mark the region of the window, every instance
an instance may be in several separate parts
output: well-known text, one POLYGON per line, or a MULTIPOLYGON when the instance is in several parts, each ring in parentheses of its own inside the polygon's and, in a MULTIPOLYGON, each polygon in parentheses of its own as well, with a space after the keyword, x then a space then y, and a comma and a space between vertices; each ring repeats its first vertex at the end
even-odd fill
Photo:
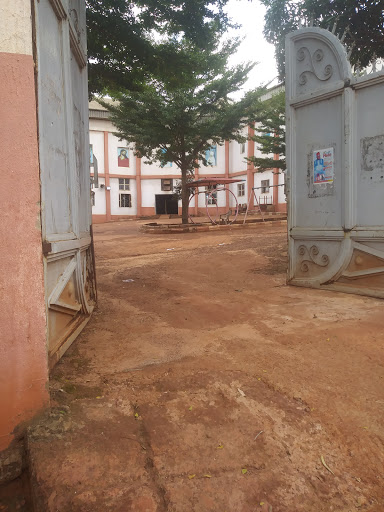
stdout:
POLYGON ((123 193, 119 195, 119 207, 126 208, 130 208, 132 205, 131 198, 131 194, 125 194, 123 193))
POLYGON ((206 192, 207 204, 210 205, 217 205, 217 192, 212 192, 212 191, 216 190, 216 185, 210 185, 206 187, 206 192))
POLYGON ((241 143, 240 146, 240 153, 243 154, 244 154, 246 149, 246 145, 245 143, 241 143))
POLYGON ((130 180, 126 178, 119 178, 119 190, 130 190, 130 180))
POLYGON ((91 206, 95 206, 95 192, 93 191, 91 191, 91 206))
POLYGON ((164 191, 172 191, 173 189, 173 180, 171 179, 161 179, 161 190, 164 191))
POLYGON ((240 196, 244 196, 245 194, 245 183, 239 183, 237 186, 237 195, 240 196))
POLYGON ((270 184, 269 186, 270 181, 268 180, 262 180, 261 183, 261 193, 268 193, 270 189, 270 184))

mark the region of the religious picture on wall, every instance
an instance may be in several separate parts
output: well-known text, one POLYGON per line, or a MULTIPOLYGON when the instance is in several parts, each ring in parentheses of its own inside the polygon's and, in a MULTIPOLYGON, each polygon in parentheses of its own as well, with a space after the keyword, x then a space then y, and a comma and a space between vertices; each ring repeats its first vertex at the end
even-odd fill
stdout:
POLYGON ((313 151, 313 160, 314 184, 333 183, 334 177, 334 152, 333 148, 324 149, 313 151))
POLYGON ((211 146, 210 148, 206 150, 205 154, 205 158, 209 166, 216 166, 217 164, 217 146, 215 145, 216 146, 211 146))
MULTIPOLYGON (((159 165, 161 166, 159 167, 164 168, 171 168, 172 166, 172 162, 167 162, 159 165)), ((167 151, 164 149, 162 149, 161 152, 164 153, 167 151)))
POLYGON ((93 157, 93 145, 91 144, 89 145, 90 151, 90 165, 92 166, 94 164, 93 157))
POLYGON ((128 148, 123 148, 119 147, 118 149, 117 147, 118 159, 118 166, 121 167, 129 167, 129 152, 128 148))

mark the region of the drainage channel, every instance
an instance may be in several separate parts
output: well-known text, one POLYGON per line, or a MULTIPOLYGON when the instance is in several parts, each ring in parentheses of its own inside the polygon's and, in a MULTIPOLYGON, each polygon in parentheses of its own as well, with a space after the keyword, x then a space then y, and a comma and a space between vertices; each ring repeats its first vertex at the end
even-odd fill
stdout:
POLYGON ((30 483, 28 469, 25 469, 19 477, 11 481, 6 484, 0 485, 0 512, 34 512, 32 501, 30 483))

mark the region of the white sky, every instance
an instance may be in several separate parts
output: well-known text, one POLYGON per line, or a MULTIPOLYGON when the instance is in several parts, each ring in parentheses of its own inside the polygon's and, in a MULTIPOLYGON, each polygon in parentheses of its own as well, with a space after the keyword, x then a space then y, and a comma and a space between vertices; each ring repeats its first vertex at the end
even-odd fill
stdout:
MULTIPOLYGON (((239 35, 246 36, 237 53, 230 59, 229 64, 235 65, 245 61, 259 62, 249 74, 249 78, 242 91, 244 91, 252 89, 277 77, 277 70, 274 55, 274 47, 265 40, 263 34, 265 7, 257 0, 229 0, 226 11, 235 23, 242 25, 241 29, 229 32, 229 35, 239 35)), ((272 85, 278 83, 276 79, 272 85)), ((243 95, 240 92, 239 96, 243 95)))

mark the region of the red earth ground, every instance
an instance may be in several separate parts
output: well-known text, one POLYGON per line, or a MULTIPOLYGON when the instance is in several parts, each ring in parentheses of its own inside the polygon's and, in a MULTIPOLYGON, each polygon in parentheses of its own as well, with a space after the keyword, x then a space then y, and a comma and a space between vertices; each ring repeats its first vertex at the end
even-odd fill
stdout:
POLYGON ((257 512, 321 512, 384 511, 384 367, 383 302, 372 298, 286 286, 286 224, 268 223, 225 231, 171 235, 151 235, 139 233, 140 221, 95 225, 98 290, 98 307, 87 327, 53 371, 51 386, 53 409, 41 424, 30 431, 29 450, 33 486, 38 512, 131 512, 257 512))

